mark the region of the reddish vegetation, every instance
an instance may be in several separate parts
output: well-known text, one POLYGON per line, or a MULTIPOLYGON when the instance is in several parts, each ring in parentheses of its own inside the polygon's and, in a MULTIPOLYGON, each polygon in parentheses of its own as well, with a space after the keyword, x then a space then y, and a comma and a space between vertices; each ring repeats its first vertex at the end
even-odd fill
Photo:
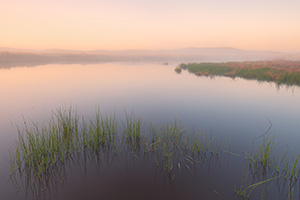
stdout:
POLYGON ((274 60, 272 61, 254 61, 236 62, 228 62, 223 64, 226 65, 226 66, 236 68, 248 68, 253 69, 266 68, 273 68, 277 70, 282 70, 288 72, 300 72, 300 61, 296 61, 280 60, 274 60))
POLYGON ((179 66, 183 69, 186 69, 190 72, 200 76, 225 76, 234 78, 237 77, 256 80, 261 81, 275 82, 279 85, 281 84, 292 85, 296 85, 300 86, 300 61, 274 60, 272 61, 253 61, 237 62, 215 63, 196 63, 182 64, 179 66))

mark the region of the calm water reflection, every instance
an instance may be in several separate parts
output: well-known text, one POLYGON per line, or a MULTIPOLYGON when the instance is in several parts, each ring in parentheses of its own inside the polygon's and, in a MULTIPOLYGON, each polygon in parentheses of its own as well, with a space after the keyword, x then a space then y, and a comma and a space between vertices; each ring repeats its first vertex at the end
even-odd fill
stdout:
MULTIPOLYGON (((177 63, 166 66, 155 63, 108 63, 110 64, 72 65, 48 65, 33 67, 25 67, 6 69, 0 69, 0 89, 1 93, 0 104, 0 171, 1 177, 0 182, 1 194, 5 194, 6 199, 23 199, 21 190, 18 195, 9 180, 8 149, 12 149, 17 138, 16 126, 23 126, 23 117, 42 123, 50 116, 51 110, 65 106, 73 105, 84 116, 94 116, 96 106, 99 105, 102 112, 115 112, 120 116, 124 116, 124 109, 132 111, 146 122, 163 122, 172 121, 176 116, 184 126, 205 132, 221 139, 226 139, 232 150, 240 153, 245 149, 250 149, 252 142, 266 131, 270 125, 267 119, 271 119, 272 125, 271 132, 276 134, 276 139, 280 140, 284 149, 286 143, 297 155, 300 150, 298 143, 300 139, 300 89, 296 87, 290 88, 283 87, 279 88, 274 84, 243 80, 218 77, 213 78, 197 77, 186 72, 178 74, 173 71, 177 63)), ((73 186, 67 184, 66 188, 71 190, 73 186)), ((206 181, 212 181, 214 176, 206 181)), ((63 192, 62 196, 68 194, 63 192)))

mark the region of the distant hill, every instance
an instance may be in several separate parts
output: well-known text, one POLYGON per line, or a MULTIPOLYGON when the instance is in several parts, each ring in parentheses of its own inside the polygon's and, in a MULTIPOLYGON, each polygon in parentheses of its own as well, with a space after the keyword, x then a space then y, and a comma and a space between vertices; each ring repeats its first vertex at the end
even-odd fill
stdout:
POLYGON ((300 60, 300 53, 292 53, 269 51, 255 51, 243 50, 229 47, 211 48, 187 48, 177 49, 155 50, 115 50, 117 51, 107 50, 79 51, 77 50, 53 49, 39 50, 21 49, 17 49, 4 47, 0 47, 0 66, 5 66, 7 67, 23 65, 31 65, 51 63, 77 63, 82 62, 87 63, 121 61, 146 61, 169 62, 208 62, 206 61, 215 62, 240 61, 271 60, 278 59, 296 60, 300 60))
POLYGON ((88 51, 91 53, 103 54, 120 55, 150 55, 173 56, 199 56, 203 57, 203 56, 211 58, 215 58, 217 59, 221 57, 219 56, 226 58, 224 59, 228 59, 228 55, 229 56, 233 58, 241 58, 243 57, 247 59, 248 58, 261 57, 259 58, 269 57, 273 57, 284 56, 288 54, 283 52, 265 51, 250 51, 233 48, 227 47, 222 47, 220 48, 185 48, 179 49, 157 50, 132 50, 112 51, 102 50, 88 51))

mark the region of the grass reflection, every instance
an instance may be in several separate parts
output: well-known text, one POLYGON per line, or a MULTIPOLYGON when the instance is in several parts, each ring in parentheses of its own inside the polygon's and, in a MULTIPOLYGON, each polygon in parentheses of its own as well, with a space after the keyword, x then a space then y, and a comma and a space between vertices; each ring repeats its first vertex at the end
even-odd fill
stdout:
MULTIPOLYGON (((246 164, 245 172, 239 187, 235 187, 234 191, 237 199, 248 199, 260 192, 261 199, 267 198, 268 192, 274 190, 273 186, 275 184, 281 195, 291 200, 299 181, 299 162, 300 156, 289 158, 290 152, 284 152, 280 157, 276 151, 278 144, 273 136, 268 133, 261 138, 259 142, 250 153, 240 154, 224 148, 224 142, 220 142, 211 135, 207 135, 199 132, 189 131, 183 127, 177 119, 170 123, 145 127, 141 119, 135 117, 133 113, 129 114, 125 113, 125 120, 119 120, 116 114, 102 115, 98 108, 93 119, 87 119, 79 115, 76 110, 70 109, 59 109, 53 112, 51 119, 47 125, 39 126, 35 123, 30 126, 26 125, 23 129, 19 129, 19 137, 17 141, 15 150, 10 152, 10 170, 11 180, 17 188, 24 186, 28 195, 37 199, 46 198, 56 193, 57 189, 67 181, 68 175, 72 169, 81 169, 85 175, 90 166, 110 168, 116 162, 125 163, 125 167, 129 167, 134 161, 142 162, 144 166, 150 166, 167 176, 170 184, 176 181, 176 176, 183 172, 196 173, 205 164, 222 169, 220 158, 233 156, 244 160, 246 164)), ((218 191, 213 189, 214 193, 220 195, 218 191)))

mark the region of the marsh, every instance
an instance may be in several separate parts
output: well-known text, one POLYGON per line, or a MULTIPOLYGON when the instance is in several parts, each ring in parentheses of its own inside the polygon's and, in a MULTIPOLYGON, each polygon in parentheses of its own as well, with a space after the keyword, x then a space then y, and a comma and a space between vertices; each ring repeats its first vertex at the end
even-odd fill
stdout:
MULTIPOLYGON (((251 174, 251 170, 247 167, 252 158, 259 157, 259 148, 270 146, 269 169, 273 167, 272 161, 275 156, 276 168, 293 170, 296 179, 299 168, 298 164, 293 167, 300 151, 298 143, 299 139, 300 97, 300 90, 298 86, 287 86, 238 78, 233 79, 226 77, 198 77, 183 70, 179 75, 173 70, 181 63, 169 62, 167 66, 159 62, 115 62, 98 64, 52 64, 27 67, 17 67, 0 70, 1 89, 2 93, 1 104, 1 160, 1 192, 6 199, 42 198, 49 199, 64 199, 76 196, 80 199, 79 190, 81 195, 94 199, 100 196, 115 199, 122 195, 141 198, 148 194, 149 199, 196 199, 203 197, 218 199, 240 198, 244 188, 265 180, 267 185, 258 185, 251 193, 251 197, 266 195, 266 199, 285 199, 291 195, 288 184, 284 184, 284 179, 272 179, 273 170, 265 171, 257 168, 257 163, 252 161, 252 169, 257 169, 256 175, 251 174), (70 107, 77 112, 80 131, 84 126, 83 119, 87 124, 97 118, 95 114, 99 110, 104 119, 108 116, 118 116, 116 132, 122 135, 126 122, 126 114, 134 113, 135 124, 140 121, 141 138, 139 147, 127 145, 119 134, 116 140, 117 151, 110 145, 98 149, 86 147, 71 153, 68 159, 51 170, 51 175, 46 182, 31 182, 25 169, 15 171, 14 176, 10 176, 11 163, 9 154, 14 152, 19 141, 19 134, 27 135, 25 129, 34 130, 36 126, 43 130, 58 116, 57 109, 70 107), (166 153, 170 144, 167 139, 161 140, 163 145, 158 149, 157 155, 147 149, 147 145, 152 146, 153 125, 158 132, 174 126, 174 121, 180 122, 180 151, 171 150, 170 154, 166 153), (193 141, 206 142, 207 153, 193 154, 193 141), (172 169, 168 170, 168 163, 172 162, 172 169), (187 155, 182 153, 186 145, 187 155), (164 155, 170 155, 171 161, 164 155)), ((299 192, 296 182, 293 186, 293 195, 297 196, 299 192)))

